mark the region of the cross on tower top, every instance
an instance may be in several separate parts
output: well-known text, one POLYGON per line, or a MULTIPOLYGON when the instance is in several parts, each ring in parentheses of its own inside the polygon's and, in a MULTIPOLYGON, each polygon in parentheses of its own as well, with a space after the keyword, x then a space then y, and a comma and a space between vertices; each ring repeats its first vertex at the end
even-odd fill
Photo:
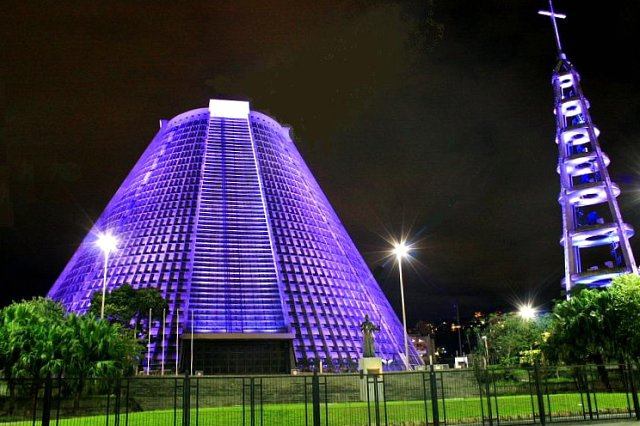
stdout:
POLYGON ((559 13, 555 13, 553 7, 552 0, 549 0, 549 11, 542 10, 538 11, 538 14, 548 16, 550 17, 553 25, 556 42, 557 47, 558 55, 562 57, 564 56, 561 45, 558 29, 557 25, 556 18, 565 19, 567 15, 559 13))

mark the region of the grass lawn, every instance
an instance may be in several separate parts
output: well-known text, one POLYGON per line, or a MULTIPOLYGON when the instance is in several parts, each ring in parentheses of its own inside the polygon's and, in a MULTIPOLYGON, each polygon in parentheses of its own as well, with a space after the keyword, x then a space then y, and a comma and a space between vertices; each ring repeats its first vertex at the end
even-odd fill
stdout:
MULTIPOLYGON (((308 417, 308 424, 312 424, 312 406, 299 403, 297 404, 265 404, 254 413, 256 425, 303 425, 308 417)), ((368 424, 370 414, 372 423, 375 424, 375 414, 373 406, 369 407, 366 402, 321 404, 321 415, 323 423, 328 411, 328 424, 333 426, 362 425, 368 424)), ((488 406, 487 399, 474 398, 452 398, 438 404, 441 421, 446 416, 447 423, 482 423, 482 409, 488 418, 488 406)), ((492 399, 491 409, 493 419, 499 417, 501 421, 533 421, 532 409, 537 413, 537 401, 528 395, 517 396, 500 396, 492 399)), ((191 425, 226 426, 243 425, 243 413, 242 406, 200 408, 196 416, 196 409, 191 409, 191 425)), ((386 404, 386 417, 388 425, 413 425, 424 424, 425 416, 425 405, 423 401, 390 401, 386 404)), ((586 397, 576 393, 571 394, 556 394, 545 396, 545 410, 554 417, 583 417, 583 407, 587 409, 586 397)), ((139 426, 174 426, 174 410, 154 410, 120 415, 120 425, 139 426)), ((627 395, 623 393, 601 393, 591 397, 592 411, 598 410, 601 414, 628 413, 628 404, 627 395)), ((107 419, 104 415, 61 419, 58 424, 64 426, 98 426, 115 425, 115 416, 107 419)), ((432 420, 431 401, 427 401, 426 412, 428 419, 432 420)), ((244 424, 250 424, 250 413, 248 409, 244 411, 244 424)), ((378 414, 384 424, 385 411, 382 403, 378 414)), ((2 423, 12 425, 31 425, 30 421, 2 423)), ((182 425, 182 412, 178 409, 176 425, 182 425)), ((55 411, 51 423, 55 424, 55 411)))

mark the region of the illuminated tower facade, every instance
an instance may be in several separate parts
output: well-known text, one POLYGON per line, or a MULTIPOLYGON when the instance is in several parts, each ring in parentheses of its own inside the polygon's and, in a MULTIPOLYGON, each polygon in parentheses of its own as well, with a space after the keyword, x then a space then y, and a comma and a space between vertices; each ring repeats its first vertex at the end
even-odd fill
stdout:
POLYGON ((633 227, 623 221, 617 200, 621 192, 619 187, 611 181, 607 168, 610 163, 609 157, 602 151, 598 139, 600 132, 592 121, 589 110, 590 105, 581 88, 579 75, 562 50, 556 20, 566 16, 554 12, 551 0, 549 0, 549 11, 538 12, 550 17, 554 28, 558 57, 558 62, 553 71, 552 82, 554 93, 554 111, 556 119, 556 141, 559 151, 558 171, 561 183, 560 201, 563 218, 563 234, 561 239, 565 257, 565 276, 563 285, 567 298, 576 286, 594 288, 606 286, 615 276, 625 273, 637 273, 637 267, 629 242, 634 233, 633 227))
MULTIPOLYGON (((320 362, 334 371, 351 370, 362 354, 361 324, 367 314, 381 329, 376 335, 376 352, 392 369, 404 366, 403 329, 394 312, 290 138, 288 129, 262 113, 251 111, 247 102, 211 99, 209 108, 194 109, 163 122, 159 131, 48 293, 73 312, 86 312, 93 292, 103 290, 104 258, 95 247, 96 234, 107 230, 119 238, 118 249, 109 255, 106 274, 107 292, 127 282, 135 288, 157 287, 171 304, 164 321, 153 322, 149 361, 151 370, 173 369, 177 359, 184 370, 194 369, 210 373, 288 372, 291 367, 308 368, 320 362)), ((411 347, 411 364, 422 363, 415 349, 411 347)))

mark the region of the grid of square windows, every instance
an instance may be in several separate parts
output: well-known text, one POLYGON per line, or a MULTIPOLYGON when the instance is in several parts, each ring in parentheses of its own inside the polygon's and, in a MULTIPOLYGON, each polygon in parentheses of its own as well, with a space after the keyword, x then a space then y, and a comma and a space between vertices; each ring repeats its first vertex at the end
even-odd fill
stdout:
MULTIPOLYGON (((259 113, 252 113, 252 127, 264 183, 264 187, 283 283, 288 312, 296 336, 294 344, 296 358, 303 367, 319 360, 334 369, 349 367, 362 355, 362 339, 359 327, 366 313, 382 327, 376 338, 376 350, 383 359, 393 360, 396 368, 403 366, 400 356, 403 352, 402 327, 391 307, 308 168, 295 147, 286 130, 273 120, 259 113)), ((412 363, 419 362, 418 354, 411 348, 412 363)))
POLYGON ((271 245, 269 231, 248 119, 238 119, 211 117, 207 137, 199 202, 189 308, 194 312, 194 331, 198 333, 280 333, 288 331, 282 307, 276 267, 271 245))
MULTIPOLYGON (((176 324, 184 324, 192 255, 192 248, 201 169, 204 146, 202 142, 208 128, 208 109, 195 110, 188 119, 166 123, 153 140, 102 214, 50 291, 48 295, 64 304, 68 310, 81 313, 87 311, 93 293, 102 289, 104 258, 95 245, 96 235, 103 230, 110 230, 116 234, 119 242, 117 251, 110 255, 107 274, 109 291, 126 283, 135 288, 157 287, 169 302, 170 309, 165 314, 165 353, 163 357, 161 338, 152 343, 152 365, 157 368, 162 358, 168 366, 176 355, 175 340, 176 324)), ((162 324, 156 320, 151 333, 158 335, 162 334, 162 324)))
MULTIPOLYGON (((158 369, 162 359, 169 369, 177 357, 176 333, 191 332, 191 314, 195 333, 294 333, 294 356, 302 369, 319 360, 337 370, 351 368, 363 351, 360 325, 366 313, 382 327, 376 338, 377 353, 400 368, 403 350, 402 327, 385 297, 291 140, 286 129, 270 118, 258 113, 251 113, 248 119, 209 117, 209 109, 199 109, 183 114, 164 124, 81 245, 48 294, 72 311, 83 313, 88 307, 92 294, 102 288, 103 256, 95 247, 95 232, 108 229, 116 233, 120 241, 119 249, 109 257, 108 289, 127 283, 136 288, 153 287, 159 289, 170 304, 164 323, 154 322, 151 333, 157 336, 151 348, 151 367, 158 369)), ((412 348, 412 362, 419 362, 416 351, 412 348)))

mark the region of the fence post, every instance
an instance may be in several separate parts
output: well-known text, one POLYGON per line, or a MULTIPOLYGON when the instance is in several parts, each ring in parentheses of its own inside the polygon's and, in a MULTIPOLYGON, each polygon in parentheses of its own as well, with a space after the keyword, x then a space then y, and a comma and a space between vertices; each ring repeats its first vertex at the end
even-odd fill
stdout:
POLYGON ((429 419, 428 405, 427 392, 427 376, 428 378, 426 371, 422 371, 421 374, 421 378, 423 390, 423 399, 425 418, 425 425, 429 424, 428 418, 429 419))
POLYGON ((490 370, 487 366, 486 370, 487 376, 485 382, 485 390, 487 402, 487 410, 489 425, 493 426, 493 421, 491 393, 490 388, 491 390, 491 382, 493 381, 493 377, 490 370))
POLYGON ((628 361, 627 366, 629 377, 630 389, 631 391, 635 414, 637 420, 640 420, 640 404, 638 398, 637 391, 633 375, 634 373, 633 369, 633 365, 628 361))
POLYGON ((433 363, 430 366, 430 370, 429 374, 430 378, 430 388, 432 409, 433 425, 435 426, 439 426, 439 419, 438 402, 437 387, 436 374, 433 363))
POLYGON ((312 395, 313 417, 313 426, 321 426, 320 403, 320 390, 319 379, 317 371, 315 369, 312 378, 312 395))
POLYGON ((45 378, 45 383, 43 400, 42 415, 42 426, 49 426, 50 422, 51 403, 52 391, 52 378, 50 374, 45 378))
POLYGON ((250 420, 250 424, 251 426, 255 426, 255 378, 251 376, 250 381, 250 416, 251 416, 250 420))
POLYGON ((126 381, 126 390, 125 411, 125 426, 129 425, 128 421, 129 411, 130 390, 130 384, 131 378, 127 378, 126 381))
POLYGON ((185 375, 183 385, 183 417, 182 426, 190 426, 190 379, 189 372, 185 370, 185 375))
POLYGON ((374 388, 373 392, 374 402, 375 424, 376 426, 380 426, 379 400, 380 398, 378 386, 378 375, 376 374, 371 375, 367 374, 367 386, 371 385, 370 379, 373 378, 373 384, 374 388))
POLYGON ((587 374, 586 367, 584 365, 580 367, 581 375, 582 375, 584 384, 587 401, 588 410, 589 414, 589 419, 593 421, 593 414, 591 398, 589 387, 589 378, 587 374))
POLYGON ((536 360, 534 363, 534 370, 535 386, 538 404, 540 423, 544 426, 546 423, 546 416, 544 402, 544 398, 542 392, 541 382, 540 365, 539 361, 536 360))
POLYGON ((178 389, 178 385, 179 387, 178 381, 178 377, 173 378, 174 390, 174 394, 173 409, 174 413, 173 417, 174 421, 174 426, 177 426, 177 409, 178 389))
POLYGON ((121 383, 120 378, 118 378, 115 387, 115 392, 114 415, 114 426, 119 426, 120 424, 119 420, 120 416, 121 398, 121 383))

